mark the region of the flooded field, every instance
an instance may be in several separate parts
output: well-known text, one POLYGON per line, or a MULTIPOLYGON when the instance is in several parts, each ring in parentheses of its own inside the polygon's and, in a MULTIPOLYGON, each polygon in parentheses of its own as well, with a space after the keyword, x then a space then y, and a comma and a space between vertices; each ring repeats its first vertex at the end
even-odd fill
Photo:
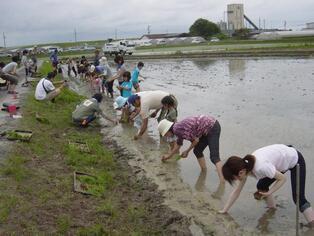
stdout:
MULTIPOLYGON (((269 59, 233 59, 153 60, 145 61, 145 66, 142 73, 149 78, 141 85, 144 90, 163 90, 173 93, 179 100, 179 120, 187 116, 201 114, 210 114, 218 119, 222 128, 220 143, 221 158, 224 162, 230 155, 245 155, 260 147, 275 143, 292 144, 303 153, 307 163, 307 199, 314 204, 314 192, 311 186, 314 179, 314 162, 313 158, 314 148, 314 118, 314 59, 269 59)), ((140 165, 151 178, 165 191, 166 203, 186 214, 191 215, 192 219, 210 232, 212 228, 213 221, 221 222, 221 229, 214 228, 219 235, 227 231, 237 234, 243 229, 247 232, 254 232, 264 234, 279 234, 294 235, 295 217, 295 207, 292 201, 289 177, 283 188, 275 194, 278 206, 276 211, 272 212, 267 211, 264 202, 258 202, 253 198, 253 194, 256 190, 256 179, 249 179, 239 199, 231 209, 228 216, 222 216, 214 213, 221 208, 232 188, 227 183, 225 187, 218 186, 219 181, 213 165, 207 157, 208 170, 206 174, 200 174, 200 170, 192 151, 188 159, 161 164, 160 157, 167 147, 160 144, 156 120, 150 119, 148 134, 136 142, 130 139, 136 130, 120 126, 113 129, 111 133, 121 145, 124 145, 138 156, 133 162, 134 166, 140 165)), ((307 231, 303 228, 302 235, 313 235, 313 231, 307 231)), ((127 66, 133 67, 134 61, 127 66)), ((204 156, 208 157, 208 150, 204 156)), ((304 222, 303 215, 300 220, 304 222)))

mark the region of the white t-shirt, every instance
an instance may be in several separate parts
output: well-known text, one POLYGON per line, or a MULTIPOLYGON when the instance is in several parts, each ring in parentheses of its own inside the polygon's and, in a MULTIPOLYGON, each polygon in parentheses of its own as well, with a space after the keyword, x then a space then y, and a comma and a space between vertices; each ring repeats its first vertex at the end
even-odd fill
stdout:
POLYGON ((253 170, 252 171, 257 179, 261 179, 267 177, 271 179, 275 177, 275 172, 277 171, 281 172, 285 172, 289 169, 293 168, 297 163, 298 159, 298 155, 296 149, 287 146, 282 144, 275 144, 269 146, 263 147, 253 152, 252 155, 254 155, 256 159, 253 170))
POLYGON ((15 62, 11 62, 5 66, 2 70, 4 73, 10 73, 16 70, 17 66, 17 63, 15 62))
POLYGON ((38 100, 44 100, 46 97, 47 93, 44 88, 43 86, 43 82, 47 91, 53 91, 55 88, 51 81, 45 78, 42 78, 38 83, 36 87, 35 94, 35 98, 38 100))
POLYGON ((156 90, 158 91, 145 91, 137 93, 137 95, 139 95, 141 99, 141 109, 140 113, 142 117, 142 119, 148 118, 149 116, 149 111, 153 109, 158 109, 162 108, 162 104, 161 101, 164 97, 169 95, 169 93, 162 91, 156 90))
POLYGON ((28 63, 27 56, 25 55, 23 55, 21 60, 21 64, 26 68, 28 67, 28 63))

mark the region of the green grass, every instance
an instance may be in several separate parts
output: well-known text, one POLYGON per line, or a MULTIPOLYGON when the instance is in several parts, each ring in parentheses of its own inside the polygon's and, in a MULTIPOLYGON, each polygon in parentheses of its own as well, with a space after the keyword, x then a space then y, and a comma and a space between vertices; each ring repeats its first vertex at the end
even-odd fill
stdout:
MULTIPOLYGON (((69 42, 61 42, 49 43, 37 44, 37 47, 47 46, 51 46, 50 45, 62 47, 62 48, 69 47, 85 46, 85 44, 92 46, 94 46, 98 48, 102 47, 107 41, 108 40, 93 40, 91 41, 87 41, 69 42)), ((33 47, 35 45, 25 45, 27 46, 23 46, 23 48, 33 47)))
MULTIPOLYGON (((150 202, 142 202, 138 195, 138 191, 142 191, 143 185, 130 177, 128 166, 122 166, 113 159, 113 153, 104 147, 103 138, 98 127, 93 126, 83 129, 75 126, 71 120, 71 114, 77 104, 85 98, 65 88, 60 96, 56 98, 55 103, 43 101, 36 101, 33 96, 34 90, 30 93, 22 107, 23 111, 23 117, 18 125, 18 129, 33 130, 33 137, 29 143, 21 142, 14 143, 9 155, 0 167, 0 174, 2 178, 0 182, 0 234, 17 234, 21 232, 26 235, 54 234, 59 235, 159 235, 164 231, 158 218, 153 225, 154 219, 149 218, 147 209, 153 207, 150 202), (73 171, 86 172, 96 178, 80 177, 80 181, 87 185, 89 190, 93 195, 85 195, 73 192, 73 171), (88 145, 90 152, 83 152, 68 142, 84 141, 88 145), (50 122, 41 123, 36 118, 36 113, 50 122)), ((45 62, 39 72, 45 74, 52 70, 49 62, 45 62)), ((62 80, 58 75, 57 80, 62 80)))
POLYGON ((58 233, 63 234, 63 235, 67 233, 71 225, 71 221, 69 216, 59 216, 57 219, 57 229, 58 233))
POLYGON ((29 160, 27 159, 29 158, 18 155, 12 155, 14 156, 10 156, 5 162, 2 168, 0 168, 0 172, 2 175, 9 176, 13 177, 15 180, 19 182, 26 178, 30 175, 30 172, 26 169, 24 164, 29 160))
POLYGON ((0 224, 3 224, 7 219, 11 211, 16 205, 18 202, 17 198, 14 196, 10 195, 6 195, 0 194, 0 224))

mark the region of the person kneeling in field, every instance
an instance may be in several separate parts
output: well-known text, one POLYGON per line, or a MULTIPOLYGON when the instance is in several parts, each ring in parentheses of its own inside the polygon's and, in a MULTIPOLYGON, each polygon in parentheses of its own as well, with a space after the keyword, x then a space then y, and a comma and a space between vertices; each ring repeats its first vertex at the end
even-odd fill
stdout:
POLYGON ((306 219, 309 227, 314 227, 314 212, 310 204, 305 197, 305 189, 306 167, 305 161, 301 153, 297 151, 294 147, 281 144, 276 144, 264 147, 263 147, 242 158, 235 156, 230 156, 224 165, 223 164, 222 170, 224 178, 232 185, 236 179, 239 183, 231 194, 223 209, 218 212, 221 213, 227 213, 240 194, 242 189, 246 182, 248 176, 254 177, 258 180, 257 185, 257 190, 254 194, 255 199, 266 198, 268 208, 275 208, 275 204, 272 195, 282 187, 286 180, 284 173, 290 170, 291 184, 293 201, 296 203, 297 193, 297 175, 296 167, 299 163, 300 168, 299 209, 302 212, 306 219))
POLYGON ((77 106, 75 110, 72 114, 72 118, 74 122, 75 123, 80 125, 83 127, 87 127, 89 123, 96 119, 97 115, 98 114, 99 114, 104 118, 116 124, 118 123, 116 120, 112 119, 104 114, 100 107, 100 104, 103 98, 102 94, 98 93, 95 93, 92 98, 84 100, 81 104, 77 106))
POLYGON ((56 71, 52 71, 54 72, 49 72, 46 78, 41 79, 36 86, 35 95, 36 100, 40 100, 41 101, 43 100, 54 101, 55 98, 61 93, 61 89, 65 86, 66 81, 63 82, 60 87, 56 88, 54 86, 52 82, 52 81, 56 76, 57 75, 56 71))
POLYGON ((222 173, 222 164, 220 159, 219 148, 219 141, 221 128, 219 122, 215 118, 210 116, 201 115, 199 116, 189 117, 182 120, 178 122, 171 122, 165 119, 161 121, 158 125, 158 129, 161 135, 167 137, 171 137, 176 136, 177 140, 174 147, 170 153, 162 157, 162 161, 169 159, 178 152, 183 144, 183 140, 187 140, 191 142, 191 144, 189 148, 181 153, 180 157, 184 158, 188 157, 189 152, 193 149, 193 151, 197 159, 202 171, 206 171, 206 164, 203 152, 208 145, 210 152, 210 160, 215 164, 221 184, 225 182, 222 173))

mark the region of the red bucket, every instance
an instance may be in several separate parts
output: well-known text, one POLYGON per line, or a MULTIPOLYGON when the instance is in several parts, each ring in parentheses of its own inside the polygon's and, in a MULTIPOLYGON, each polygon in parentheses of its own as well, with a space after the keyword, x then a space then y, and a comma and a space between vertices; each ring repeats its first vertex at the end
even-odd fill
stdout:
POLYGON ((14 105, 9 105, 8 108, 7 107, 9 113, 13 115, 14 114, 16 114, 16 106, 14 105))

